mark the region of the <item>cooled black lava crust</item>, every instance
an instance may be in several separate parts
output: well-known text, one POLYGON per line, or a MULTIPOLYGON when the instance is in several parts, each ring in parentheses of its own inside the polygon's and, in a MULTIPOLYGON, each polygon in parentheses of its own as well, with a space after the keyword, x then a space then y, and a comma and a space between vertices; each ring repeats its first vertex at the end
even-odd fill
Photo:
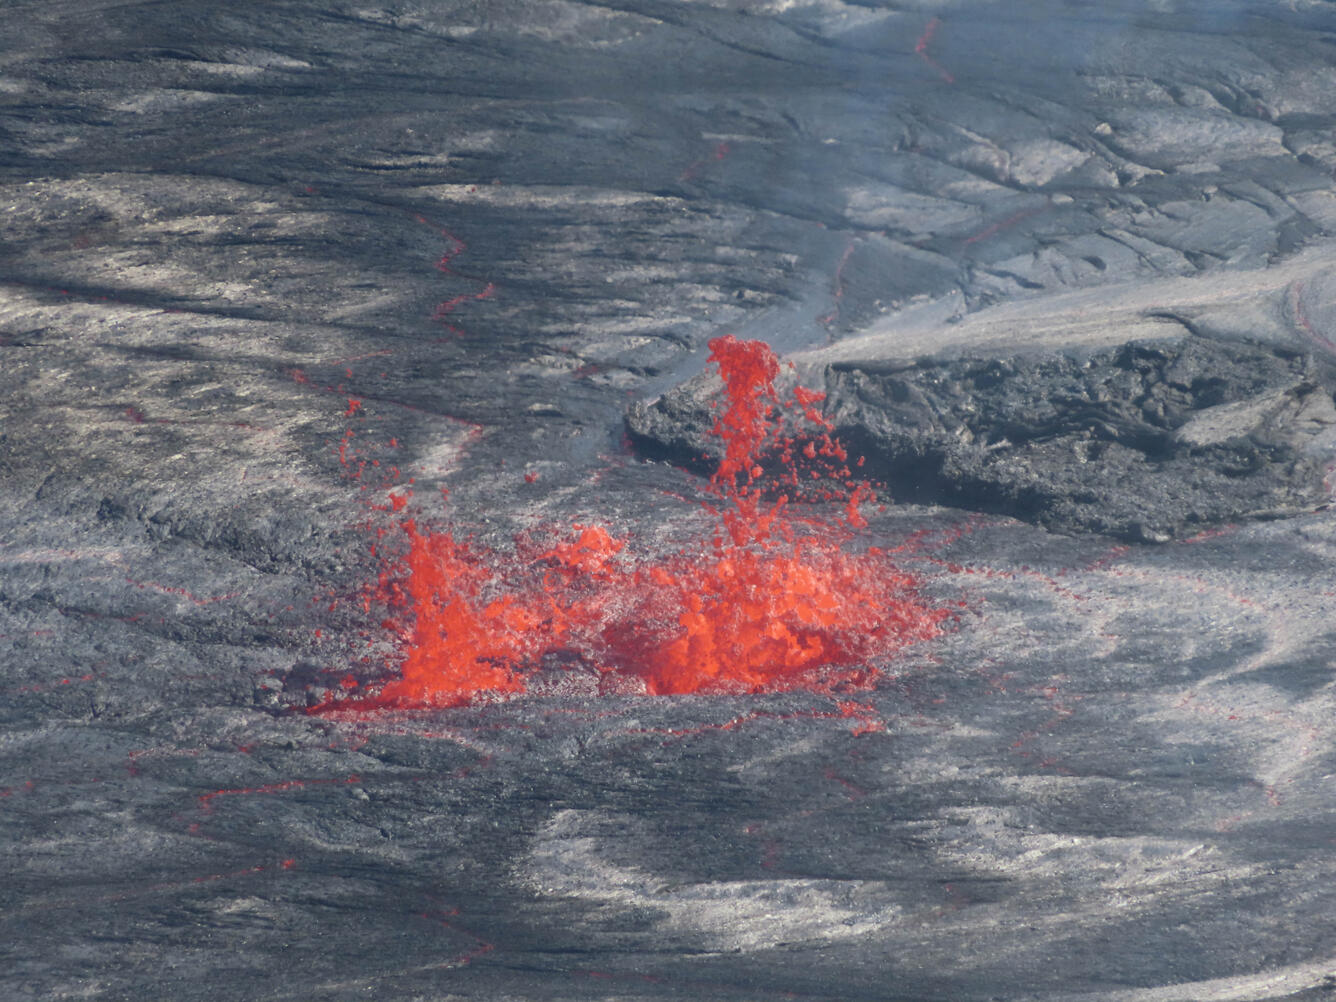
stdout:
MULTIPOLYGON (((1009 515, 1059 531, 1103 533, 1135 541, 1164 541, 1240 519, 1281 517, 1326 503, 1330 432, 1336 427, 1336 410, 1319 366, 1309 354, 1263 344, 1192 337, 1132 343, 1098 352, 831 365, 825 374, 825 414, 853 455, 866 458, 860 473, 885 484, 896 499, 1009 515)), ((649 455, 695 465, 716 451, 711 400, 694 384, 629 414, 627 424, 637 445, 649 455)))

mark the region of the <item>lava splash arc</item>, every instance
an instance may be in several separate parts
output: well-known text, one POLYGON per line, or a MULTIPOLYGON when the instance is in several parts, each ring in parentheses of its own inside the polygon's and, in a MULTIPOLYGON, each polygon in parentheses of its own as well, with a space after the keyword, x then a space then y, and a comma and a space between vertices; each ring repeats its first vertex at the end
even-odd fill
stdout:
POLYGON ((753 693, 801 688, 833 693, 870 687, 885 660, 908 645, 937 636, 952 613, 921 598, 916 580, 878 547, 855 548, 861 506, 876 498, 870 487, 851 477, 846 454, 817 408, 822 395, 798 386, 782 401, 774 386, 780 364, 767 344, 728 337, 709 342, 725 390, 713 429, 724 450, 708 487, 716 528, 695 548, 667 554, 639 553, 603 526, 587 524, 517 540, 514 552, 497 552, 405 519, 398 527, 407 543, 406 554, 381 574, 373 595, 391 611, 384 625, 402 636, 402 657, 391 680, 324 708, 409 708, 459 705, 482 695, 520 693, 534 672, 551 665, 590 670, 649 694, 717 692, 753 693), (810 513, 822 506, 803 504, 803 518, 792 514, 798 502, 813 501, 814 484, 819 502, 839 515, 821 520, 810 513))

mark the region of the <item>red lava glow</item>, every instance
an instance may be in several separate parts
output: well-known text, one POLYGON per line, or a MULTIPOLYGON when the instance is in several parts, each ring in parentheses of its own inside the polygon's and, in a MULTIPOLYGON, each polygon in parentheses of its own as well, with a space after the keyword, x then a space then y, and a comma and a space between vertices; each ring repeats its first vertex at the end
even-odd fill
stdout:
POLYGON ((679 181, 694 180, 701 169, 710 163, 722 161, 728 157, 731 152, 731 148, 729 142, 719 142, 714 149, 710 158, 695 161, 686 168, 679 176, 679 181))
POLYGON ((941 25, 941 20, 937 17, 932 17, 926 26, 924 31, 915 44, 915 53, 935 70, 944 81, 949 84, 955 84, 955 77, 937 62, 929 53, 928 49, 941 25))
POLYGON ((727 392, 712 432, 723 442, 723 456, 709 484, 717 530, 701 545, 664 556, 635 553, 629 542, 596 525, 575 524, 570 531, 519 538, 513 553, 492 551, 405 519, 400 525, 408 549, 401 561, 386 568, 366 603, 384 603, 391 612, 383 625, 403 638, 397 677, 364 694, 347 693, 317 710, 442 707, 462 704, 482 694, 520 694, 533 673, 543 667, 583 668, 650 694, 713 692, 755 693, 805 688, 834 695, 869 688, 877 678, 877 665, 907 645, 936 636, 950 613, 920 600, 914 579, 878 548, 851 549, 856 530, 866 525, 859 508, 876 498, 867 484, 852 480, 845 453, 816 407, 824 397, 798 386, 782 401, 774 386, 780 364, 768 345, 729 337, 709 343, 727 392), (834 521, 789 514, 794 501, 839 500, 834 521))

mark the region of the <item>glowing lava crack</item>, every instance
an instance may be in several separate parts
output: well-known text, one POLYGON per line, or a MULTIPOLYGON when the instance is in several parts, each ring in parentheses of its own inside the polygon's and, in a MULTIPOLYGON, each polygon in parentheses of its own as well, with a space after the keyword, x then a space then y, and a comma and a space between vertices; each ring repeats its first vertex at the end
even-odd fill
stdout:
POLYGON ((662 557, 632 554, 625 542, 597 525, 574 525, 574 535, 547 541, 519 540, 514 554, 489 551, 404 520, 408 549, 401 563, 383 572, 373 596, 392 610, 386 624, 405 639, 397 676, 369 694, 352 697, 319 709, 440 707, 461 704, 482 693, 522 693, 527 677, 551 660, 584 666, 620 682, 637 678, 647 693, 758 692, 804 687, 830 693, 869 687, 878 675, 876 665, 905 646, 937 635, 950 611, 924 604, 914 582, 882 549, 846 550, 855 530, 865 525, 859 506, 875 498, 867 484, 851 479, 845 454, 815 407, 823 397, 799 387, 782 403, 773 387, 779 363, 768 345, 722 337, 709 343, 727 393, 713 432, 724 440, 724 457, 710 482, 718 528, 707 546, 662 557), (791 500, 810 500, 810 485, 817 485, 820 499, 843 501, 837 521, 789 518, 791 500), (762 485, 762 461, 781 466, 780 487, 762 485), (802 430, 792 438, 783 436, 785 410, 802 430))

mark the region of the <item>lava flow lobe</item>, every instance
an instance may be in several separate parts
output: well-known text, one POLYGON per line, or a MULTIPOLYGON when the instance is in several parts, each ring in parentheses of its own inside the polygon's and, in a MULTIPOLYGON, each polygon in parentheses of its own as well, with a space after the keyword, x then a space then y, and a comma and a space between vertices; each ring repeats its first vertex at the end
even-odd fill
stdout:
POLYGON ((852 480, 844 451, 815 407, 822 395, 798 387, 782 402, 773 386, 780 364, 766 343, 724 337, 709 342, 726 391, 713 431, 724 443, 724 457, 709 482, 717 528, 703 546, 666 555, 638 553, 601 526, 579 524, 545 544, 520 539, 513 554, 490 550, 406 520, 400 524, 409 546, 401 562, 382 573, 375 595, 392 609, 387 624, 404 638, 396 676, 371 692, 325 708, 409 708, 459 705, 481 695, 523 692, 528 678, 546 661, 585 666, 620 682, 635 680, 649 694, 776 691, 803 687, 828 692, 867 688, 877 677, 877 664, 907 645, 937 635, 949 613, 919 598, 915 580, 879 548, 849 549, 855 530, 865 526, 859 506, 875 498, 867 484, 852 480), (810 500, 841 500, 838 518, 826 520, 790 515, 792 502, 810 500), (782 471, 778 478, 763 477, 763 462, 782 471), (797 434, 784 435, 786 413, 797 434))

